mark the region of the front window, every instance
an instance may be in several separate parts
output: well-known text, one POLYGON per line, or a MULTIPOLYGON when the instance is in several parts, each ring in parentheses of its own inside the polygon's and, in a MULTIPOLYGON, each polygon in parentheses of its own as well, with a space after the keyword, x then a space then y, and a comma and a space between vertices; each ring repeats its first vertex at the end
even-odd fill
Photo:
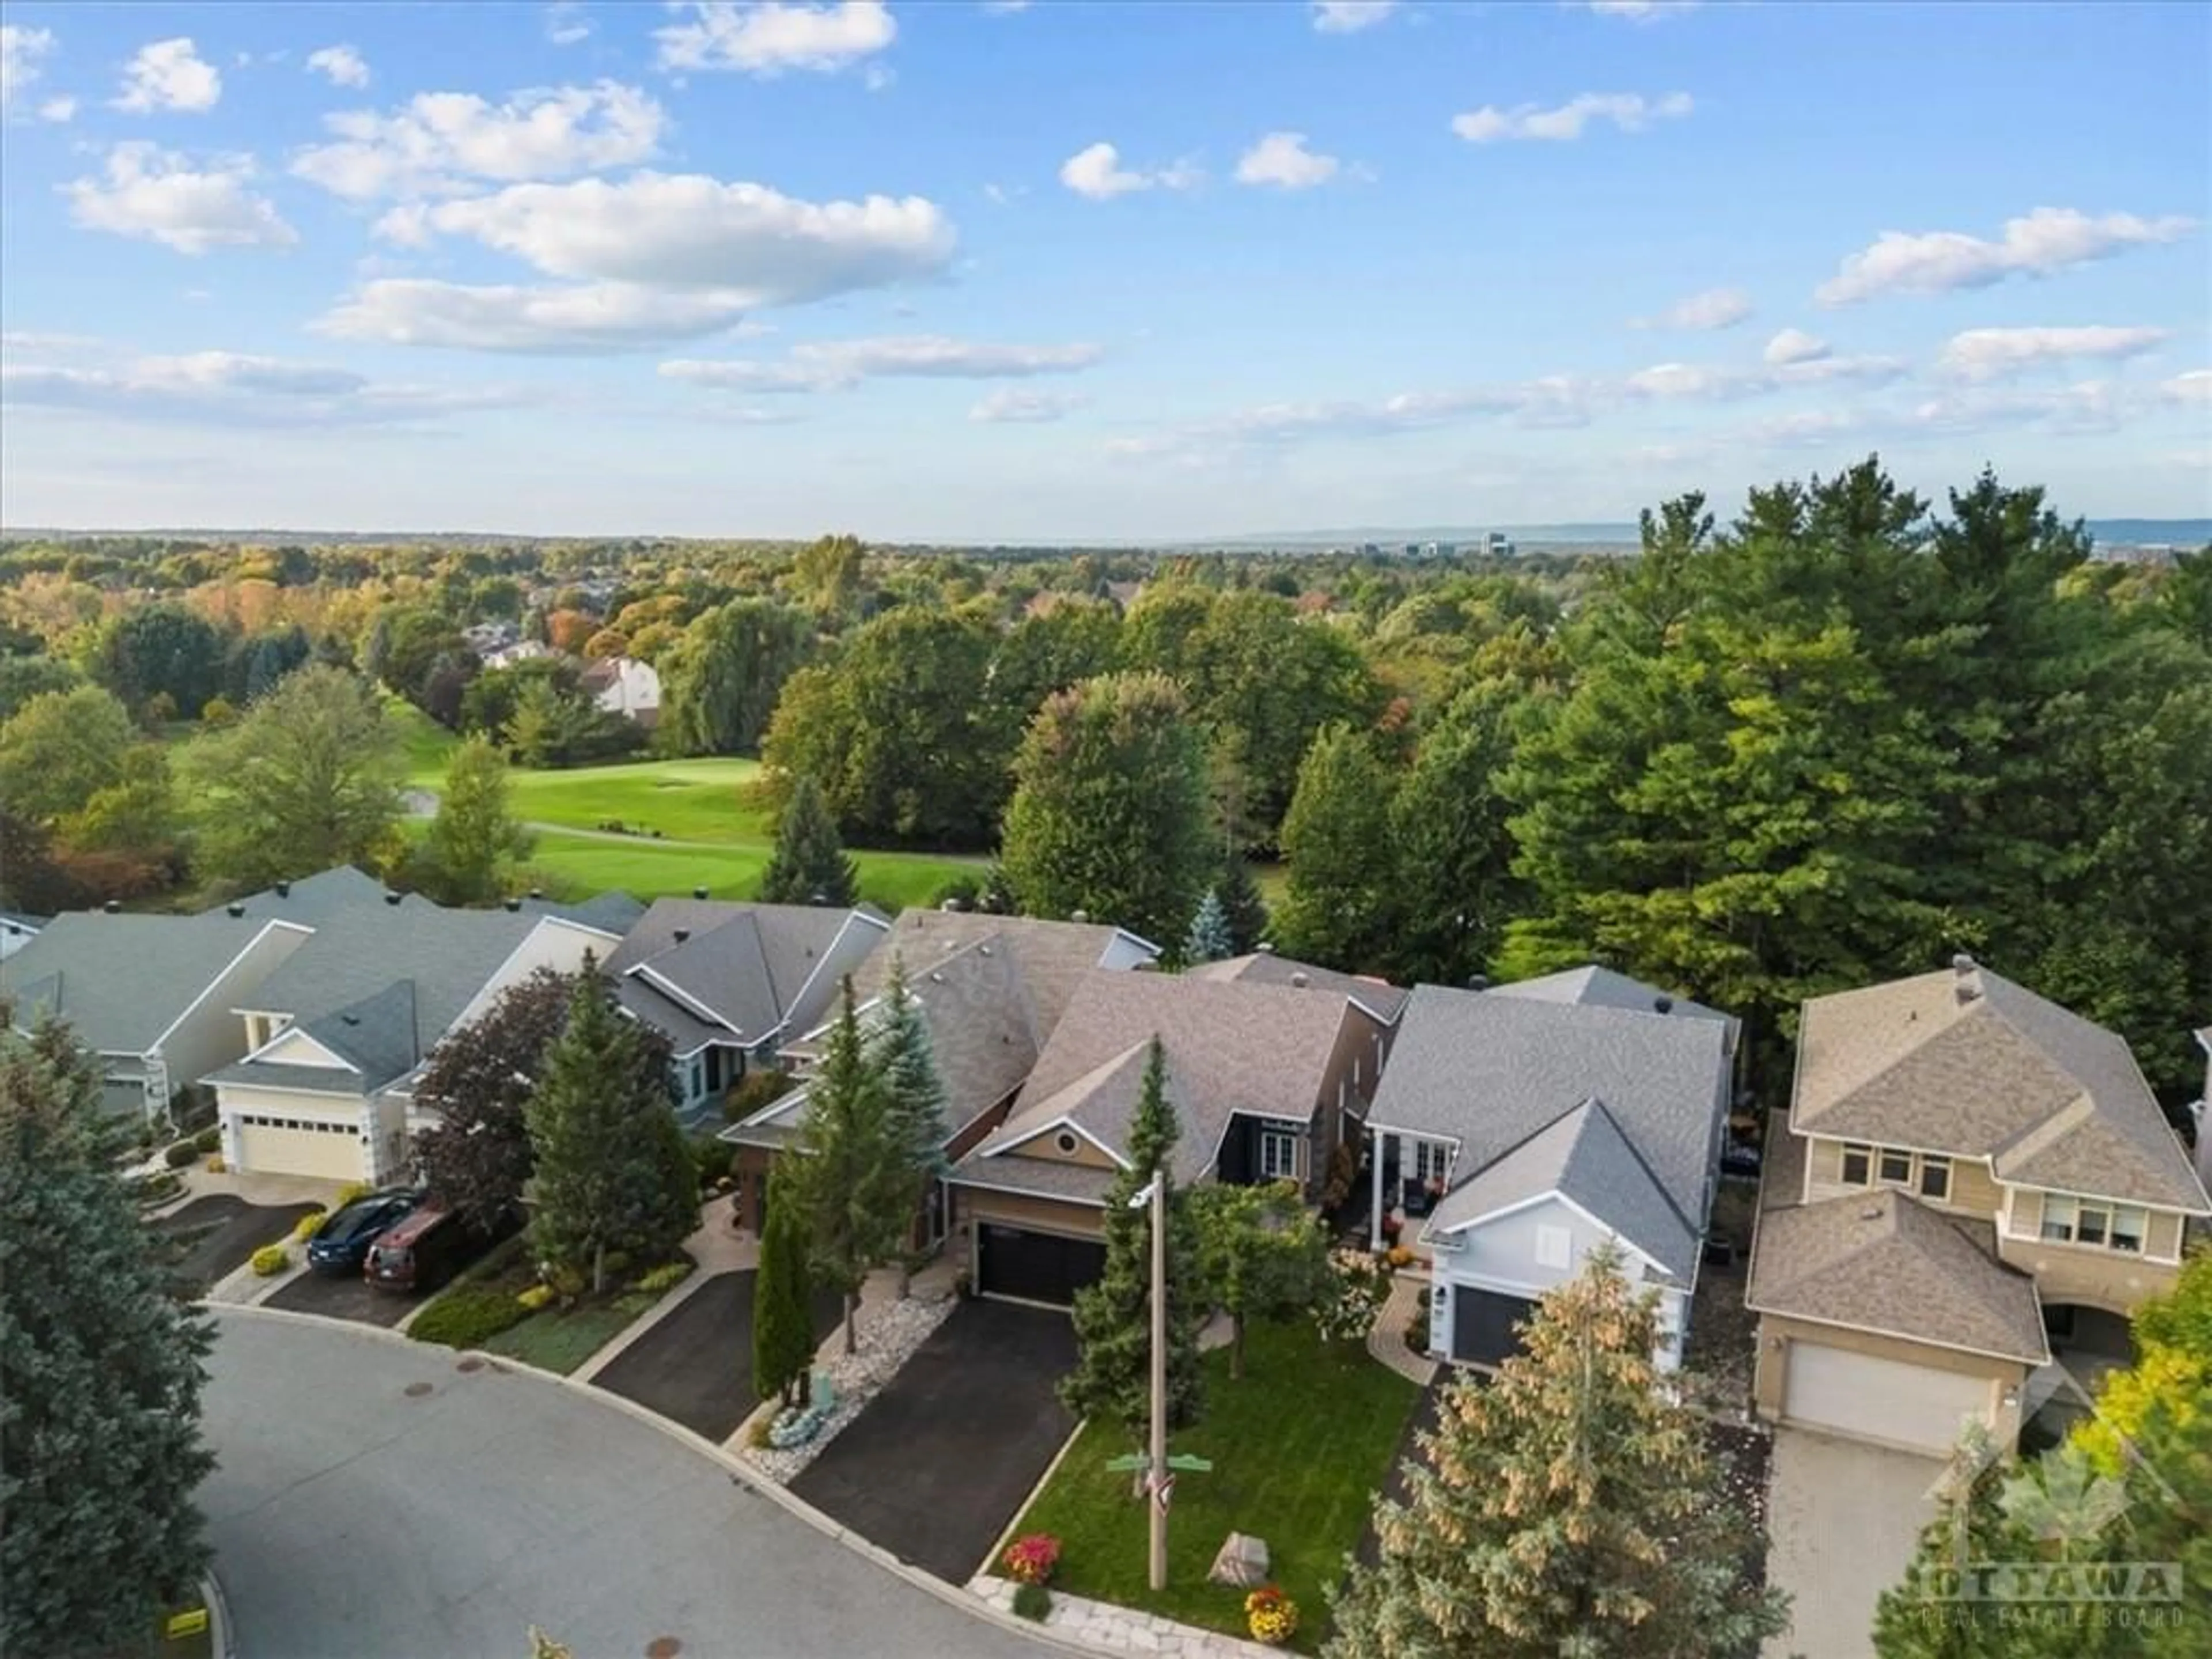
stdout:
POLYGON ((1939 1201, 1948 1200, 1951 1173, 1949 1158, 1932 1156, 1923 1156, 1918 1190, 1923 1197, 1939 1201))
POLYGON ((2144 1253, 2148 1212, 2140 1206, 2118 1205, 2105 1200, 2045 1194, 2039 1234, 2042 1240, 2101 1248, 2133 1255, 2144 1253))
POLYGON ((2039 1237, 2050 1242, 2073 1242, 2077 1206, 2074 1200, 2047 1194, 2044 1202, 2039 1237))
POLYGON ((1423 1140, 1416 1143, 1415 1154, 1415 1169, 1417 1176, 1425 1182, 1440 1183, 1443 1181, 1449 1159, 1449 1148, 1443 1143, 1423 1140))
POLYGON ((1262 1129, 1259 1138, 1259 1157, 1260 1172, 1263 1180, 1294 1179, 1297 1177, 1297 1136, 1291 1131, 1270 1127, 1262 1129))
POLYGON ((1869 1146, 1847 1144, 1843 1147, 1841 1179, 1844 1184, 1860 1186, 1869 1185, 1874 1149, 1869 1146))
POLYGON ((1880 1179, 1883 1184, 1906 1186, 1911 1181, 1912 1158, 1910 1153, 1900 1150, 1884 1148, 1879 1155, 1880 1179))
POLYGON ((2118 1206, 2112 1212, 2109 1243, 2113 1249, 2136 1254, 2142 1253, 2147 1226, 2147 1212, 2141 1208, 2131 1206, 2118 1206))

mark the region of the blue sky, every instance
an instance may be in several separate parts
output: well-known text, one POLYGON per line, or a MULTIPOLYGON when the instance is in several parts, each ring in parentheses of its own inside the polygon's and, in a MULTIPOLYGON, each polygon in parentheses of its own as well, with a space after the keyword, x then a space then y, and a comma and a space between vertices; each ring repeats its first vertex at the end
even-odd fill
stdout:
POLYGON ((1747 485, 1841 466, 1874 448, 1924 489, 1964 483, 1986 460, 2086 516, 2212 514, 2212 146, 2203 142, 2212 9, 2191 5, 1207 3, 124 6, 9 3, 0 164, 0 517, 5 523, 760 535, 851 529, 878 539, 1117 540, 1334 526, 1613 520, 1691 487, 1733 506, 1747 485))

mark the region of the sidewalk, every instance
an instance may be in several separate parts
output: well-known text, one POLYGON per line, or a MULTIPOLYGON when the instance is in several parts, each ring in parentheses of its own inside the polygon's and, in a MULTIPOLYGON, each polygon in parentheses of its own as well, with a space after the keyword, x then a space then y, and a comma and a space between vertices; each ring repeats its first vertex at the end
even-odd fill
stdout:
POLYGON ((1417 1312, 1420 1293, 1430 1286, 1429 1274, 1401 1268, 1393 1277, 1389 1293, 1365 1341, 1370 1355, 1380 1363, 1425 1389, 1435 1377, 1438 1364, 1411 1350, 1405 1339, 1405 1332, 1417 1312))

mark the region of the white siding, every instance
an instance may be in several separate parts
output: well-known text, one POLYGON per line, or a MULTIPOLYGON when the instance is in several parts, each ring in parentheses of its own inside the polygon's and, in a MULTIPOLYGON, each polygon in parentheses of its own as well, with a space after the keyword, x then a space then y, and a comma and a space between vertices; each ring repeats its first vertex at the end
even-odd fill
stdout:
POLYGON ((1103 968, 1123 970, 1133 969, 1156 961, 1155 954, 1138 944, 1128 936, 1116 933, 1097 965, 1103 968))
MULTIPOLYGON (((586 952, 602 963, 620 941, 616 937, 555 917, 543 918, 453 1023, 452 1030, 466 1026, 483 1016, 504 990, 522 981, 540 967, 568 975, 580 970, 586 952)), ((427 1046, 445 1034, 424 1032, 422 1036, 427 1046)))
POLYGON ((234 1011, 247 1003, 267 977, 312 934, 294 924, 272 922, 251 942, 163 1036, 152 1055, 166 1068, 170 1087, 198 1082, 210 1073, 243 1058, 246 1051, 245 1023, 234 1011))

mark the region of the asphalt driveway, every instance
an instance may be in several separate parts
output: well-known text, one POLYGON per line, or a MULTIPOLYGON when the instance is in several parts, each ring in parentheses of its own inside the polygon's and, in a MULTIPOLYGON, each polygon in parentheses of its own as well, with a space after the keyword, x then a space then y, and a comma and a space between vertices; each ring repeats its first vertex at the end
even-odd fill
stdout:
POLYGON ((233 1194, 216 1194, 197 1199, 151 1224, 168 1241, 175 1253, 171 1272, 192 1297, 204 1296, 214 1285, 244 1264, 262 1246, 286 1239, 300 1218, 325 1206, 307 1203, 274 1206, 254 1206, 233 1194))
MULTIPOLYGON (((593 1385, 613 1391, 718 1443, 734 1431, 760 1401, 753 1382, 752 1313, 757 1273, 744 1270, 716 1275, 698 1286, 670 1314, 590 1377, 593 1385)), ((814 1310, 817 1343, 836 1326, 841 1307, 837 1297, 826 1291, 817 1295, 814 1310)))
POLYGON ((1935 1516, 1928 1490, 1944 1469, 1940 1460, 1839 1439, 1784 1425, 1774 1431, 1769 1505, 1768 1580, 1793 1596, 1793 1631, 1767 1644, 1771 1659, 1872 1659, 1871 1626, 1880 1593, 1899 1581, 1916 1549, 1920 1529, 1935 1516))
POLYGON ((909 1659, 935 1654, 975 1659, 1043 1659, 1048 1649, 894 1576, 735 1480, 728 1468, 586 1389, 471 1359, 369 1332, 219 1307, 204 1422, 219 1464, 200 1492, 241 1659, 515 1659, 532 1624, 592 1659, 678 1651, 689 1659, 909 1659))
POLYGON ((794 1493, 896 1556, 953 1583, 966 1584, 1076 1425, 1054 1394, 1054 1384, 1075 1364, 1076 1349, 1072 1322, 1065 1312, 976 1299, 959 1305, 890 1382, 791 1484, 794 1493))
POLYGON ((386 1328, 394 1327, 427 1298, 374 1290, 358 1270, 342 1275, 325 1275, 310 1270, 269 1296, 263 1305, 386 1328))

